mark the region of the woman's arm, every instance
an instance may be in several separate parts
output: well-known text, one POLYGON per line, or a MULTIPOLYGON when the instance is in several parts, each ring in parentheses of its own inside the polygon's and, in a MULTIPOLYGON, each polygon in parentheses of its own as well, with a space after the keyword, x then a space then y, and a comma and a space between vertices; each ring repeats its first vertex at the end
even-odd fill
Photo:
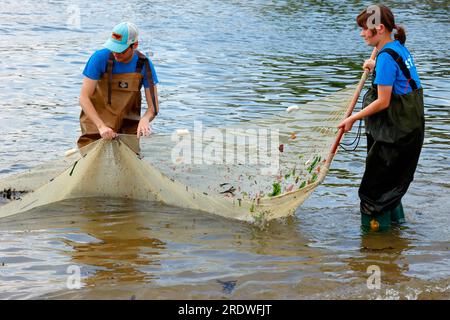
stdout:
POLYGON ((362 110, 355 114, 354 114, 343 121, 338 125, 338 128, 343 128, 345 133, 346 132, 350 131, 355 121, 356 121, 379 112, 385 109, 389 106, 390 101, 392 92, 392 86, 378 85, 378 98, 362 110))

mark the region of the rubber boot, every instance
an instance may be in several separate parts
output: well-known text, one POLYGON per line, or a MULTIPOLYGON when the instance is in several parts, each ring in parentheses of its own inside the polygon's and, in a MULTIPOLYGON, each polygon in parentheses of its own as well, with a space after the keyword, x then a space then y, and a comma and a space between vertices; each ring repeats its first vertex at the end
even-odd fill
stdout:
POLYGON ((389 228, 391 224, 391 212, 393 211, 386 211, 382 213, 374 215, 367 215, 363 213, 361 213, 361 221, 362 227, 366 230, 377 231, 381 231, 385 230, 389 228))
POLYGON ((391 210, 391 222, 394 224, 402 224, 406 222, 405 218, 404 213, 403 207, 401 201, 400 203, 395 209, 391 210))

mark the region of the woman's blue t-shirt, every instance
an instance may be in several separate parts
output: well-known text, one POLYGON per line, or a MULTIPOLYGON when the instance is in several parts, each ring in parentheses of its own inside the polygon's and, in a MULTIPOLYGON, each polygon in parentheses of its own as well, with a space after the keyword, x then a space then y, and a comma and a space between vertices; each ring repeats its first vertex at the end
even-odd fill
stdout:
MULTIPOLYGON (((83 75, 93 80, 99 80, 106 71, 108 59, 111 51, 105 48, 97 51, 91 56, 86 65, 83 72, 83 75)), ((113 68, 113 74, 127 73, 136 72, 136 67, 138 59, 137 53, 135 53, 132 59, 129 63, 125 63, 114 61, 113 68)), ((151 71, 152 73, 154 84, 158 84, 158 79, 153 64, 149 59, 151 71)), ((147 68, 143 67, 141 72, 143 75, 143 84, 145 88, 148 88, 149 86, 146 75, 146 69, 147 68)))
MULTIPOLYGON (((376 63, 376 76, 374 82, 375 84, 380 85, 393 86, 393 92, 402 95, 411 92, 412 89, 407 79, 394 59, 387 53, 383 53, 378 55, 376 63)), ((387 43, 381 50, 389 48, 397 52, 403 59, 410 72, 412 79, 414 79, 419 89, 421 86, 420 81, 414 61, 408 49, 397 40, 387 43)))

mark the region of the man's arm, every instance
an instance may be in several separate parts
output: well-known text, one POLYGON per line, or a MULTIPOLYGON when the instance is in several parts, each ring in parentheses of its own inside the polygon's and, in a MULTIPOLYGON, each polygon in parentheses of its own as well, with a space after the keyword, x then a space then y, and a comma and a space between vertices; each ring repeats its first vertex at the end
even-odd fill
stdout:
POLYGON ((140 121, 138 126, 137 135, 138 137, 143 136, 147 136, 151 133, 149 125, 152 120, 156 117, 155 110, 159 113, 159 107, 157 87, 156 85, 153 85, 153 89, 155 94, 156 109, 155 107, 154 109, 153 102, 151 96, 151 92, 150 88, 145 88, 145 93, 147 104, 147 109, 140 121))
POLYGON ((153 106, 153 101, 151 97, 151 93, 150 88, 145 88, 145 93, 147 104, 147 109, 144 115, 148 117, 150 123, 156 116, 156 115, 154 111, 156 109, 157 112, 159 112, 159 106, 158 97, 157 86, 153 84, 153 88, 155 96, 156 107, 153 106))
POLYGON ((91 98, 94 94, 97 83, 98 80, 93 80, 87 77, 84 77, 82 86, 79 100, 81 107, 90 120, 92 120, 97 127, 102 138, 107 139, 114 139, 117 135, 111 128, 107 127, 99 116, 92 103, 91 98))

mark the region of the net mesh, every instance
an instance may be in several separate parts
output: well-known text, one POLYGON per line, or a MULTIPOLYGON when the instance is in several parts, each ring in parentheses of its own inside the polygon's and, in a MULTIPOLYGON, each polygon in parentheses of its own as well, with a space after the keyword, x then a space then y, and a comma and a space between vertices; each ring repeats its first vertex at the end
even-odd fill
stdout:
POLYGON ((16 199, 0 207, 0 217, 5 217, 51 203, 67 199, 82 199, 86 197, 103 196, 155 201, 161 201, 167 204, 203 211, 250 222, 260 222, 293 214, 297 208, 325 178, 332 158, 330 152, 337 135, 337 124, 344 118, 354 92, 354 88, 347 88, 325 98, 289 108, 278 115, 245 122, 233 126, 221 128, 207 128, 196 122, 193 127, 181 129, 171 134, 155 134, 141 140, 141 155, 135 154, 136 144, 133 136, 122 135, 115 141, 100 140, 81 150, 81 155, 77 153, 61 160, 41 165, 27 172, 14 175, 0 181, 0 190, 26 192, 16 199))

